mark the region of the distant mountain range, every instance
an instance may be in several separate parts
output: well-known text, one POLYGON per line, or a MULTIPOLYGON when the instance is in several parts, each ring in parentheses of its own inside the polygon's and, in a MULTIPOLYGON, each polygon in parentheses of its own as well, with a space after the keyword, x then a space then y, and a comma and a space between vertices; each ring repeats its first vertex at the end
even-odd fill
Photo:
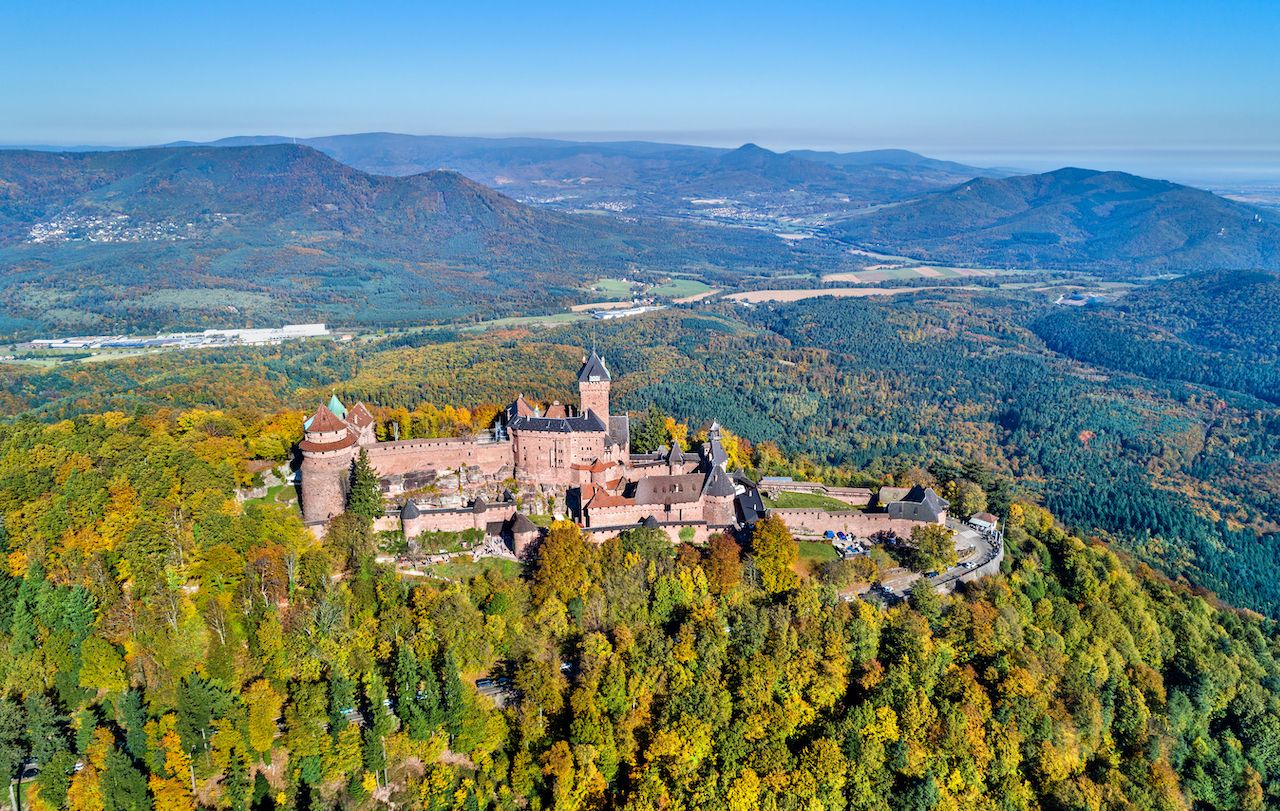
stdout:
POLYGON ((925 261, 1009 267, 1128 270, 1280 269, 1280 231, 1274 214, 1202 190, 1122 173, 1066 168, 1044 174, 999 178, 976 178, 948 189, 850 217, 834 227, 833 232, 864 247, 902 253, 925 261))
POLYGON ((397 324, 548 312, 584 298, 586 283, 602 277, 692 274, 719 285, 734 285, 744 277, 859 269, 869 261, 849 249, 866 248, 935 263, 1133 273, 1280 267, 1280 233, 1273 214, 1190 187, 1113 172, 1065 169, 1040 175, 973 177, 980 170, 896 150, 862 153, 775 152, 750 144, 731 150, 638 142, 599 143, 360 134, 289 143, 274 137, 236 138, 213 145, 96 152, 0 150, 0 335, 43 330, 100 331, 302 318, 348 323, 397 324), (780 229, 811 238, 779 240, 780 229))
POLYGON ((372 176, 302 145, 274 144, 265 146, 168 148, 92 153, 0 151, 0 310, 0 333, 56 322, 67 329, 97 330, 298 317, 388 323, 525 313, 584 298, 583 284, 607 275, 649 276, 696 267, 704 276, 840 265, 839 255, 823 255, 818 244, 793 246, 763 231, 575 215, 524 205, 451 171, 432 171, 405 177, 372 176))
POLYGON ((929 158, 906 150, 880 150, 846 153, 798 150, 781 154, 750 144, 734 149, 638 141, 594 142, 528 138, 489 138, 366 133, 302 139, 279 136, 239 136, 206 143, 178 142, 167 146, 257 146, 287 143, 308 145, 350 166, 374 174, 402 176, 438 169, 450 169, 517 199, 552 207, 755 223, 783 218, 814 217, 818 223, 835 214, 944 188, 977 176, 1002 176, 1008 173, 929 158))

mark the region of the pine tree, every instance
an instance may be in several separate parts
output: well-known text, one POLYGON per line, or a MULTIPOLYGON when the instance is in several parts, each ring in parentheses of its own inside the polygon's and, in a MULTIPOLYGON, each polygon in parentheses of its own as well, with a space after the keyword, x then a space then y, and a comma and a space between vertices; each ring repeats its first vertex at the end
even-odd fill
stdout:
POLYGON ((464 693, 462 684, 455 661, 451 653, 445 653, 442 657, 440 670, 441 694, 443 709, 443 716, 451 737, 456 737, 461 730, 465 714, 464 693))
POLYGON ((366 451, 362 448, 352 465, 351 484, 348 496, 347 510, 352 513, 372 520, 383 514, 383 503, 379 487, 379 479, 370 465, 366 451))
POLYGON ((669 440, 666 422, 666 415, 655 405, 650 405, 644 417, 631 423, 630 449, 633 453, 650 453, 669 440))

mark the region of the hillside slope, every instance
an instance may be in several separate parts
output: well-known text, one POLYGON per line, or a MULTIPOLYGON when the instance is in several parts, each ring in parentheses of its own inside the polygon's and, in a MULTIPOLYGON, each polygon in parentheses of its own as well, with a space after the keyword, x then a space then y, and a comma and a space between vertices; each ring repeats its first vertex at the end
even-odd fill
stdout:
MULTIPOLYGON (((843 153, 797 150, 781 154, 749 143, 735 149, 637 141, 595 142, 529 138, 487 138, 366 133, 298 140, 365 172, 393 175, 407 175, 440 168, 452 170, 524 201, 565 209, 596 208, 605 211, 625 210, 648 215, 699 215, 697 206, 689 207, 689 198, 721 198, 749 203, 754 210, 785 214, 828 214, 872 204, 898 200, 952 185, 993 171, 934 159, 901 149, 843 153)), ((278 136, 244 136, 214 142, 218 147, 296 141, 278 136)))
POLYGON ((893 249, 927 261, 982 264, 995 266, 1165 270, 1259 268, 1280 269, 1280 230, 1263 212, 1198 189, 1121 173, 1068 168, 1044 174, 1001 178, 980 178, 906 202, 849 218, 833 230, 842 237, 871 248, 893 249))
POLYGON ((576 297, 583 282, 605 275, 706 268, 710 274, 840 261, 813 256, 808 245, 797 250, 762 232, 579 216, 526 206, 450 171, 433 171, 405 177, 371 176, 305 146, 278 144, 241 147, 166 148, 92 153, 0 151, 0 260, 7 269, 0 281, 7 317, 0 332, 48 325, 66 329, 109 330, 225 322, 228 316, 392 323, 483 313, 489 317, 547 307, 576 297))

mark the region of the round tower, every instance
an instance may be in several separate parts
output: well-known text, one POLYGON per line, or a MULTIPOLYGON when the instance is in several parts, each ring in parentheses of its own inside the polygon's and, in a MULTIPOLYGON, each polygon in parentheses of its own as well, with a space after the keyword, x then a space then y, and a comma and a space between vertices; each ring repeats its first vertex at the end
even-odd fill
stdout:
POLYGON ((320 406, 315 413, 304 425, 304 438, 299 446, 302 456, 301 471, 301 492, 304 521, 309 523, 328 520, 344 511, 351 467, 357 450, 357 439, 346 423, 325 406, 320 406))

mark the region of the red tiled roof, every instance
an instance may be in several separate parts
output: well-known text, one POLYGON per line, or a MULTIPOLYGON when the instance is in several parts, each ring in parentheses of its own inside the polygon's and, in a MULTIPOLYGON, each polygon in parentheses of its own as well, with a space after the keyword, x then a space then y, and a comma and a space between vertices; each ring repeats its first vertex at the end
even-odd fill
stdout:
POLYGON ((357 443, 357 438, 350 434, 348 434, 338 440, 326 443, 303 440, 299 445, 300 449, 304 451, 315 452, 321 452, 338 450, 350 447, 357 443))
POLYGON ((624 506, 635 504, 635 500, 614 494, 595 484, 587 484, 582 487, 582 504, 588 508, 602 508, 624 506))
POLYGON ((597 473, 604 472, 609 469, 612 465, 598 458, 590 464, 578 463, 571 465, 572 469, 579 470, 588 471, 597 473))
POLYGON ((311 422, 307 429, 307 433, 318 432, 334 432, 343 430, 348 426, 340 419, 325 405, 321 405, 317 410, 312 418, 311 422))
POLYGON ((358 428, 363 428, 374 423, 374 418, 365 405, 362 402, 357 404, 349 410, 347 419, 350 424, 358 428))
POLYGON ((515 412, 519 416, 531 417, 535 414, 535 410, 525 399, 521 393, 513 403, 515 412))

